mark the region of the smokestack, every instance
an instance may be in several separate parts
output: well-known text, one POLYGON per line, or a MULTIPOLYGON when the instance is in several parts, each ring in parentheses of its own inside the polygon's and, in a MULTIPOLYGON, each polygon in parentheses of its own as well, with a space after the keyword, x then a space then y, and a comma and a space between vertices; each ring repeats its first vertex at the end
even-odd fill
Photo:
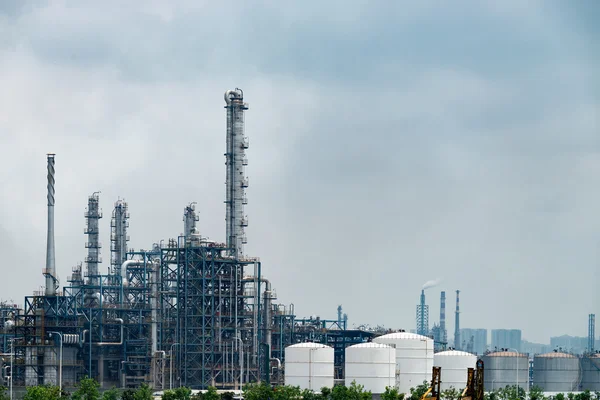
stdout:
POLYGON ((455 327, 454 342, 454 346, 456 350, 460 350, 461 346, 460 329, 459 312, 460 314, 459 305, 459 290, 456 290, 456 301, 455 322, 455 327))
POLYGON ((445 291, 441 291, 440 306, 440 338, 443 343, 447 342, 446 320, 445 299, 445 291))
POLYGON ((594 353, 595 341, 595 314, 589 314, 588 333, 588 349, 590 353, 594 353))
POLYGON ((417 308, 416 318, 417 320, 417 334, 423 335, 425 336, 429 334, 428 306, 425 303, 425 294, 423 288, 420 297, 420 302, 417 308))
POLYGON ((52 296, 56 295, 57 289, 57 284, 55 262, 55 251, 54 228, 55 182, 55 158, 54 160, 55 154, 47 154, 47 208, 48 212, 47 233, 47 245, 45 277, 45 296, 52 296))

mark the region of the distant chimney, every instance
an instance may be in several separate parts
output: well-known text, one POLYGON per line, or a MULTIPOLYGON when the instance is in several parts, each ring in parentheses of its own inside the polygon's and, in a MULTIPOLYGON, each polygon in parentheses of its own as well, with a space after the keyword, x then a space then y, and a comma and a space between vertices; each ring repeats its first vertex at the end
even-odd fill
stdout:
POLYGON ((460 328, 459 313, 460 313, 459 306, 459 290, 456 290, 456 301, 455 322, 455 327, 454 342, 454 346, 456 350, 460 350, 461 348, 460 332, 460 328))
POLYGON ((55 154, 47 154, 47 209, 48 213, 47 232, 47 243, 46 264, 46 268, 44 272, 45 280, 45 292, 46 296, 52 296, 56 295, 58 287, 57 283, 55 261, 55 246, 54 223, 55 188, 55 167, 55 154))
POLYGON ((442 342, 447 343, 446 319, 445 296, 445 291, 441 291, 440 306, 440 338, 442 342))

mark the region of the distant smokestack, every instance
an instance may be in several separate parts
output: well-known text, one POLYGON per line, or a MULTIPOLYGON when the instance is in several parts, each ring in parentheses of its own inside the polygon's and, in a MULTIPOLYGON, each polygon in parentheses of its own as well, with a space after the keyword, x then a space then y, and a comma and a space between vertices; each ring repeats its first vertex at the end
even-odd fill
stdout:
POLYGON ((594 353, 595 341, 595 314, 589 314, 588 333, 588 349, 590 353, 594 353))
POLYGON ((454 345, 455 349, 460 350, 461 346, 460 329, 459 312, 460 314, 459 303, 459 295, 460 291, 456 289, 456 303, 455 320, 455 324, 454 345))
POLYGON ((424 335, 424 336, 429 334, 428 306, 425 303, 425 296, 424 289, 422 289, 420 299, 420 303, 417 307, 416 317, 417 321, 416 326, 417 324, 417 334, 424 335))
POLYGON ((46 296, 54 296, 57 292, 57 285, 55 261, 55 250, 54 227, 55 183, 55 158, 54 160, 55 154, 47 154, 47 209, 48 213, 47 234, 47 245, 45 279, 45 292, 46 296))
POLYGON ((441 291, 440 306, 440 338, 442 342, 446 343, 447 341, 446 321, 445 298, 445 291, 441 291))

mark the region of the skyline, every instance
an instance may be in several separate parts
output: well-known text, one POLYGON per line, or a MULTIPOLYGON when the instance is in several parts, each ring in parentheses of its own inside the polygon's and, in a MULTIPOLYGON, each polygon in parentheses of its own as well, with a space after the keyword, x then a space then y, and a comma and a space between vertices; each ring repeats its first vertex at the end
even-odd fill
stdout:
POLYGON ((246 131, 249 138, 247 255, 261 257, 263 272, 277 291, 279 303, 294 303, 299 316, 317 315, 333 320, 337 305, 342 303, 350 325, 363 323, 407 330, 415 328, 415 309, 423 282, 444 278, 438 286, 426 290, 431 325, 439 319, 439 290, 447 290, 446 318, 449 337, 454 331, 454 290, 461 290, 461 327, 522 329, 525 340, 540 343, 560 335, 587 336, 587 314, 600 315, 600 296, 597 291, 599 254, 600 98, 600 55, 593 49, 599 35, 593 17, 600 9, 596 2, 581 2, 577 8, 561 2, 468 2, 461 7, 429 3, 405 5, 313 1, 281 8, 268 2, 232 6, 183 0, 175 6, 156 1, 143 8, 118 2, 31 2, 0 3, 0 139, 3 194, 0 198, 0 249, 13 278, 0 286, 3 298, 22 305, 24 297, 43 284, 46 224, 46 153, 56 152, 56 267, 63 287, 72 267, 85 258, 84 213, 88 196, 99 190, 104 217, 100 222, 104 272, 109 264, 110 210, 119 197, 129 202, 131 247, 140 249, 183 232, 183 207, 197 201, 200 233, 218 241, 225 240, 225 117, 223 91, 242 87, 247 102, 246 131))

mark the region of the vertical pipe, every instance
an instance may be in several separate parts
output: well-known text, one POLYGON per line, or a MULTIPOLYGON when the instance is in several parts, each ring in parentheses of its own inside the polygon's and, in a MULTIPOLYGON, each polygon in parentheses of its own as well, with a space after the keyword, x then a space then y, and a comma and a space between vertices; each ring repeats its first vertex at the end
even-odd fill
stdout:
POLYGON ((52 296, 56 295, 57 286, 55 281, 56 279, 55 256, 54 223, 55 188, 55 154, 47 154, 47 210, 48 216, 47 225, 47 242, 46 265, 45 284, 46 282, 45 292, 46 296, 52 296))

